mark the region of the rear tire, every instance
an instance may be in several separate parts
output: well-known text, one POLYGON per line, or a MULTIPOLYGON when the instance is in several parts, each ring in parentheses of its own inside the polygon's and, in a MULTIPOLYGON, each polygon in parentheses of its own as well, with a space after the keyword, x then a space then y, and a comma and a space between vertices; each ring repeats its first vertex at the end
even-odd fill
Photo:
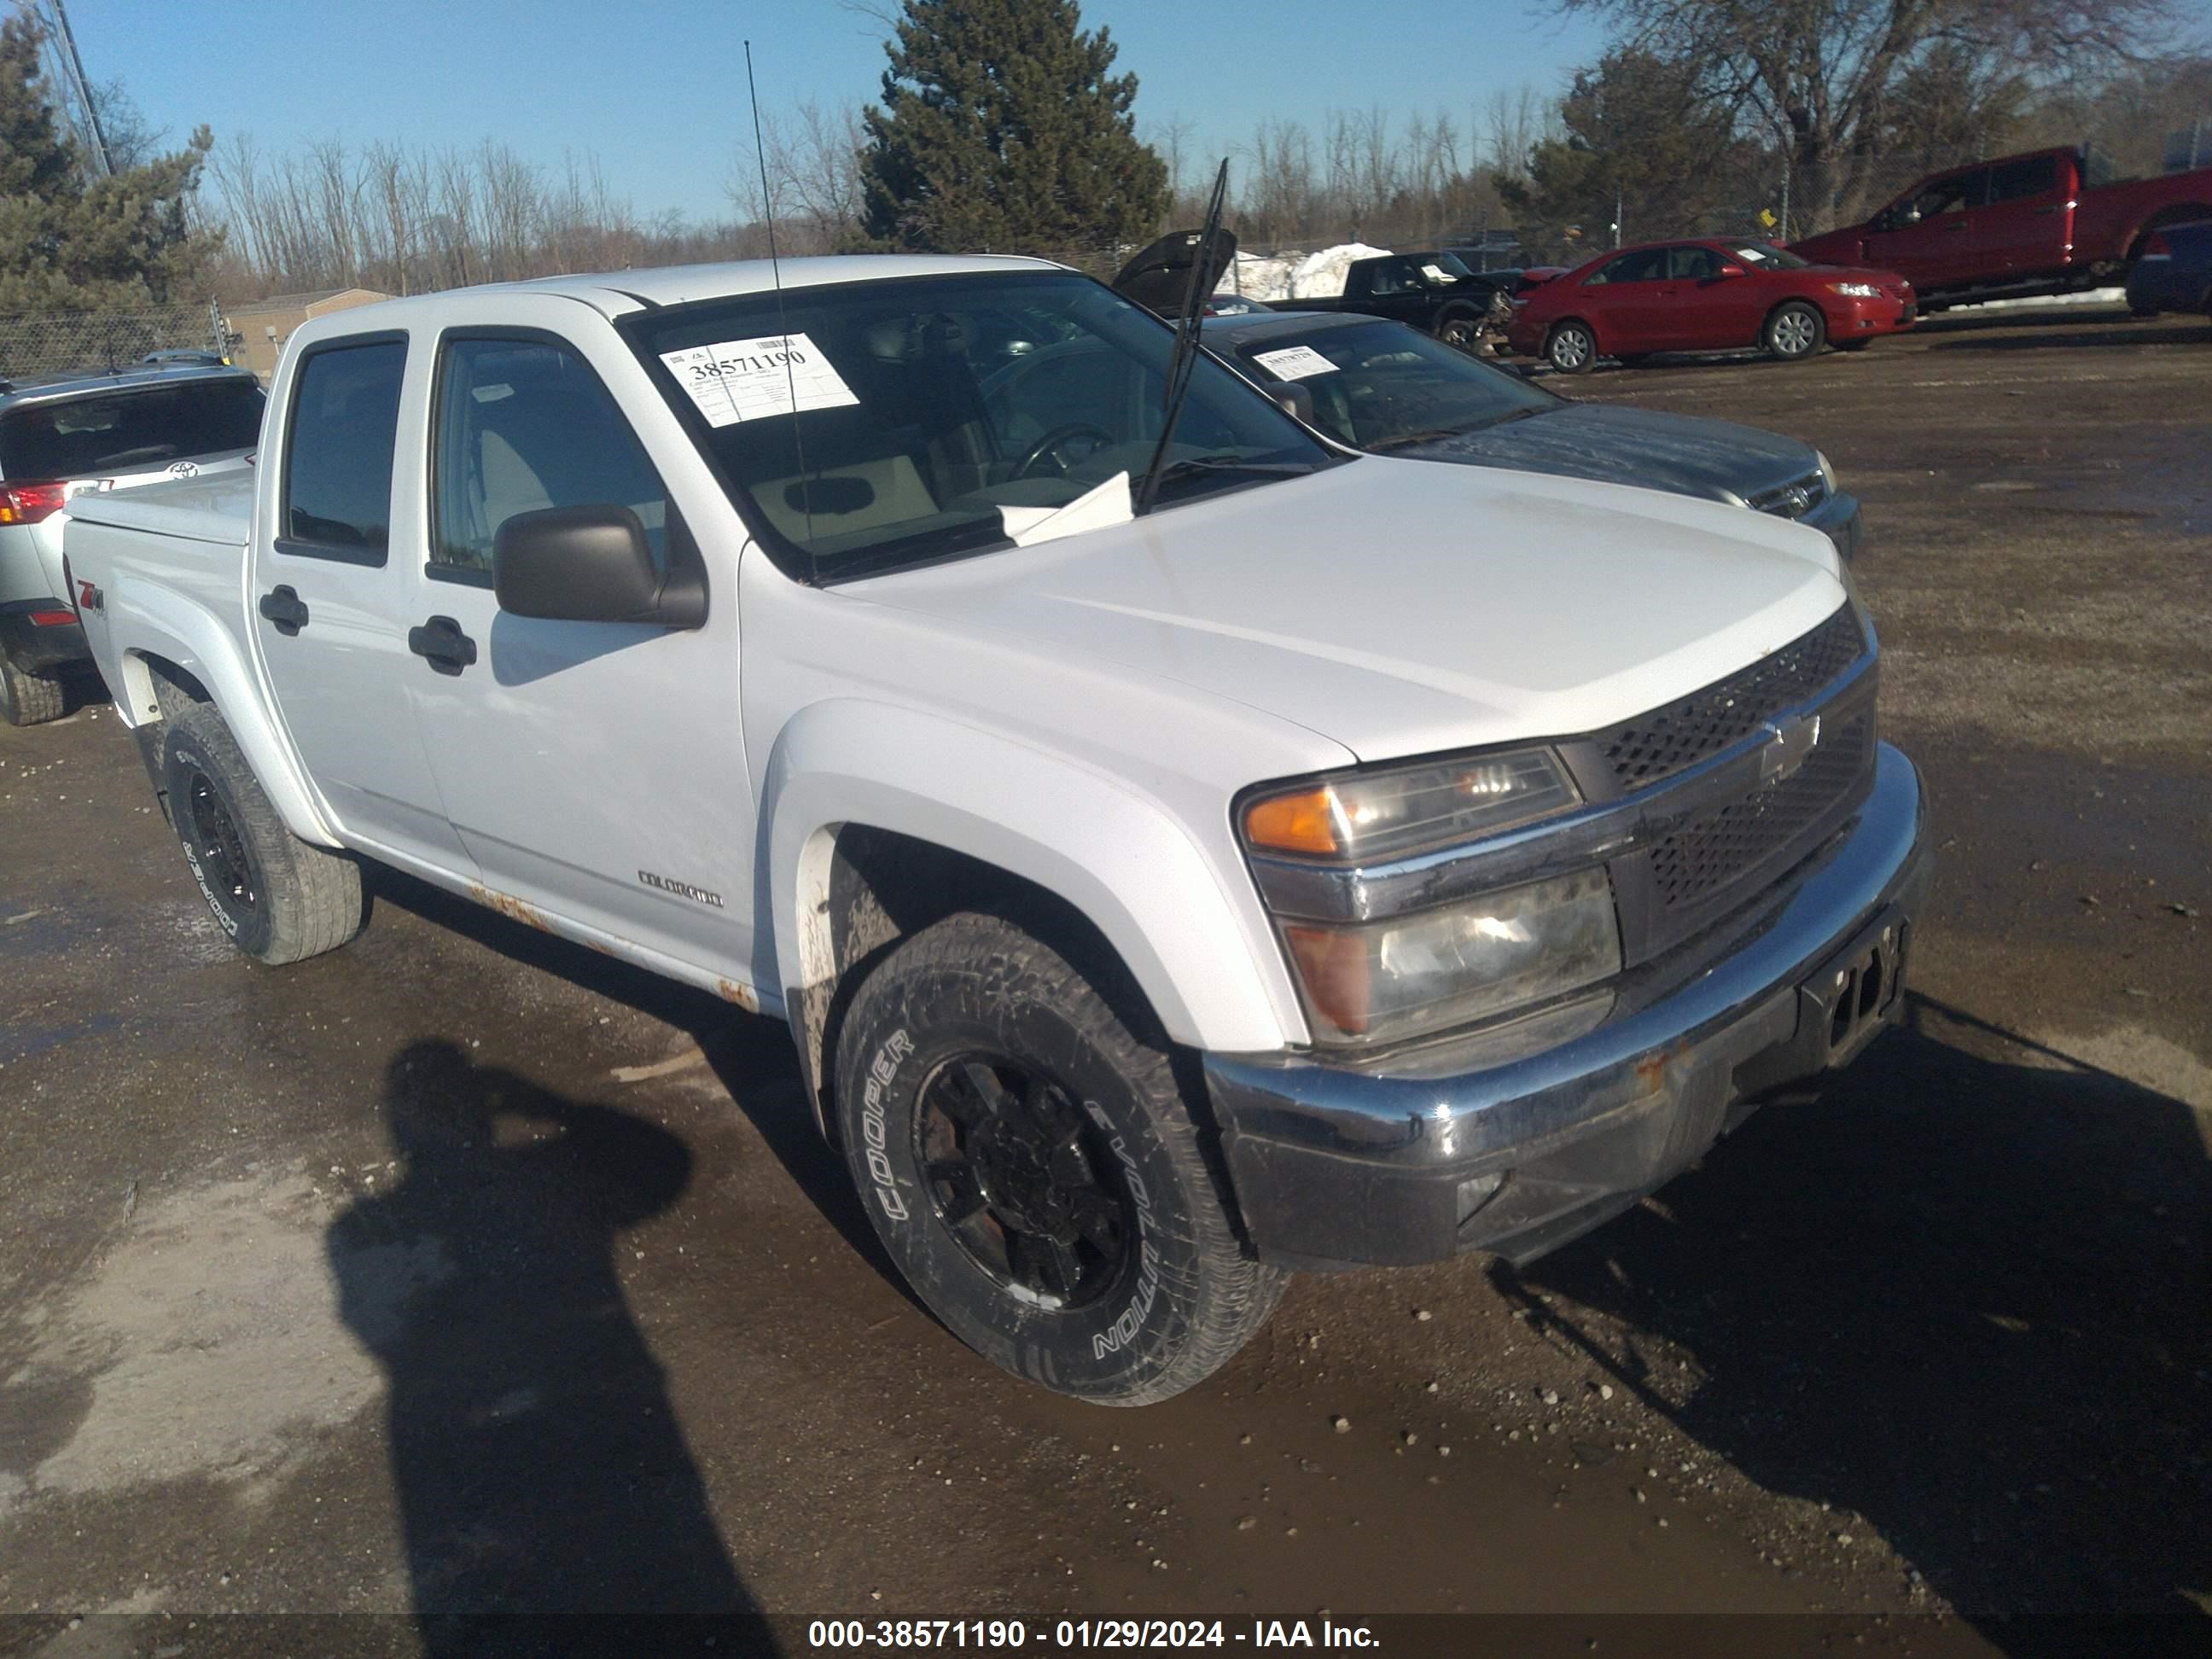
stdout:
POLYGON ((337 948, 359 933, 366 920, 359 866, 349 857, 312 846, 292 836, 259 786, 228 729, 211 705, 198 702, 165 723, 161 745, 162 769, 170 812, 189 866, 216 920, 242 953, 271 966, 292 963, 337 948))
POLYGON ((0 714, 11 725, 21 728, 59 719, 66 711, 66 697, 60 679, 51 675, 23 670, 0 652, 0 714))
POLYGON ((1817 307, 1806 301, 1794 300, 1781 304, 1769 317, 1763 331, 1763 343, 1770 355, 1780 361, 1791 362, 1806 360, 1817 354, 1826 339, 1826 319, 1817 307))
POLYGON ((1595 337, 1587 325, 1576 320, 1555 324, 1547 335, 1543 346, 1545 357, 1555 372, 1568 374, 1585 374, 1593 367, 1598 355, 1595 337))
POLYGON ((836 1109, 849 1167, 880 1239, 920 1298, 953 1333, 993 1363, 1055 1391, 1099 1404, 1133 1407, 1162 1401, 1203 1380, 1234 1356, 1272 1314, 1289 1277, 1246 1254, 1178 1080, 1171 1045, 1143 1018, 1131 1022, 1067 957, 1024 927, 994 915, 963 912, 899 943, 857 989, 841 1027, 835 1070, 836 1109))

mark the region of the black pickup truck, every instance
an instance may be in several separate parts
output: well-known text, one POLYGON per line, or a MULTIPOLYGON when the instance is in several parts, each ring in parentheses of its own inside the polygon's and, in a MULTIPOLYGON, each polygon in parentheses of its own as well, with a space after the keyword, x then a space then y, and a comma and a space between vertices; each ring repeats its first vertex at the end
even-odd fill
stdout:
POLYGON ((1345 312, 1375 315, 1405 323, 1463 349, 1474 349, 1486 325, 1501 326, 1521 271, 1476 272, 1449 251, 1393 253, 1354 261, 1347 267, 1345 290, 1340 297, 1297 299, 1282 301, 1278 308, 1310 312, 1345 312))

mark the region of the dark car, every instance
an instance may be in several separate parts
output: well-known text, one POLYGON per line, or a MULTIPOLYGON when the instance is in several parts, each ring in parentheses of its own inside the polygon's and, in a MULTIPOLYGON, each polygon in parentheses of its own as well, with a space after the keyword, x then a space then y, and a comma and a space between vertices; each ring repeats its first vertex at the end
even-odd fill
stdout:
POLYGON ((1815 265, 1784 250, 1749 240, 1709 239, 1643 245, 1607 253, 1516 296, 1507 337, 1515 352, 1543 358, 1559 373, 1585 373, 1601 355, 1631 364, 1655 353, 1762 348, 1776 357, 1791 362, 1813 357, 1826 343, 1849 350, 1913 323, 1917 311, 1911 285, 1891 272, 1849 267, 1815 265))
POLYGON ((1376 256, 1353 261, 1347 267, 1341 296, 1304 298, 1281 302, 1279 307, 1304 312, 1356 313, 1383 318, 1408 324, 1463 349, 1474 349, 1486 331, 1498 331, 1504 326, 1511 300, 1525 274, 1519 270, 1478 273, 1452 252, 1437 250, 1376 256))
POLYGON ((2130 310, 2141 316, 2172 311, 2212 316, 2212 219, 2191 223, 2172 225, 2150 234, 2125 283, 2130 310))
POLYGON ((1351 447, 1419 459, 1595 479, 1721 501, 1796 520, 1826 533, 1846 559, 1855 556, 1862 538, 1860 505, 1839 489, 1826 458, 1796 440, 1731 422, 1624 407, 1571 402, 1400 324, 1351 314, 1276 313, 1267 317, 1213 319, 1202 324, 1203 343, 1322 432, 1351 447))

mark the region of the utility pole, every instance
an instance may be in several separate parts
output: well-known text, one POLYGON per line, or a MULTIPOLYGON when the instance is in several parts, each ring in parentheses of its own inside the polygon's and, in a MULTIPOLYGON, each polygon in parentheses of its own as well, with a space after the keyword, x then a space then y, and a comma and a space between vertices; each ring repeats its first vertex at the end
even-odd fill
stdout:
POLYGON ((1613 246, 1617 250, 1621 245, 1623 227, 1622 223, 1624 202, 1622 187, 1617 181, 1615 212, 1612 224, 1613 246))
POLYGON ((53 64, 52 79, 64 119, 74 130, 94 178, 107 178, 113 170, 89 85, 86 77, 66 12, 65 0, 40 0, 33 9, 47 37, 47 49, 53 64))

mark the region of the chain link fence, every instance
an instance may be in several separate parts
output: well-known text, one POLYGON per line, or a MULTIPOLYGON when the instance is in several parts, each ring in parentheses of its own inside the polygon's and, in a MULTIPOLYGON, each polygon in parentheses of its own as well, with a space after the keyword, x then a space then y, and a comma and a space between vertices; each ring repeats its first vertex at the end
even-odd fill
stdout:
POLYGON ((96 313, 52 313, 0 316, 0 379, 16 380, 37 375, 126 368, 155 349, 187 349, 227 353, 230 343, 220 307, 210 303, 179 305, 134 312, 96 313))

